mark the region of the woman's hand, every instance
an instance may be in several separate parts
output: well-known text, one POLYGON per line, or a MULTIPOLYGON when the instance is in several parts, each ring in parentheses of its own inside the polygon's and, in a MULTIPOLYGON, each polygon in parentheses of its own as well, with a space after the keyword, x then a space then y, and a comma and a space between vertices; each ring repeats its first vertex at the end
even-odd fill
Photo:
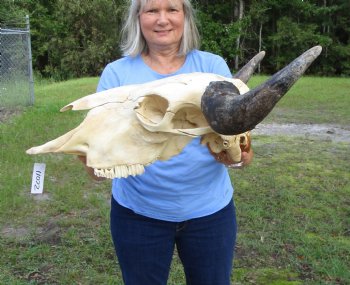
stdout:
POLYGON ((241 160, 240 162, 236 162, 231 159, 229 155, 226 151, 223 151, 219 153, 215 153, 211 151, 209 147, 208 147, 211 153, 218 162, 222 163, 228 167, 231 168, 242 168, 249 165, 254 157, 252 148, 249 149, 249 151, 242 151, 241 156, 241 160))
POLYGON ((247 152, 243 151, 241 155, 242 166, 247 166, 252 162, 254 154, 253 155, 253 151, 251 147, 250 150, 247 152))
POLYGON ((80 155, 77 156, 77 157, 84 165, 85 167, 86 165, 86 156, 80 155))

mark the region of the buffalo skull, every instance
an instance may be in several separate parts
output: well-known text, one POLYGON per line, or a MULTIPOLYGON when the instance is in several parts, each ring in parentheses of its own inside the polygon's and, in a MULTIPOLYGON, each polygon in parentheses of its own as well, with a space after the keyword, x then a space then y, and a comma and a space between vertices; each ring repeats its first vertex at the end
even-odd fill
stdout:
POLYGON ((264 51, 258 54, 231 79, 208 73, 194 73, 177 75, 143 84, 129 85, 111 89, 83 97, 63 107, 60 111, 73 110, 90 110, 84 120, 78 127, 59 137, 42 145, 27 150, 27 154, 54 153, 64 153, 87 156, 87 166, 94 168, 95 175, 110 178, 116 178, 142 174, 146 166, 157 160, 166 160, 179 153, 189 142, 194 137, 202 136, 202 143, 208 145, 212 152, 218 153, 224 150, 228 152, 233 161, 239 162, 242 149, 250 147, 250 131, 267 116, 281 97, 283 96, 321 52, 321 47, 317 46, 306 52, 272 77, 266 82, 252 90, 245 85, 264 55, 264 51))

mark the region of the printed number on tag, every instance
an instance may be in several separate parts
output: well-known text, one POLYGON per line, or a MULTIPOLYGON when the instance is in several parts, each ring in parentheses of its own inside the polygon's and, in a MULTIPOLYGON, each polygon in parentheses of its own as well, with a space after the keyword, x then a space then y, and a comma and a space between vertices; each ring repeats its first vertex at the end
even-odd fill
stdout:
POLYGON ((34 163, 32 178, 32 182, 31 191, 32 194, 42 194, 43 192, 44 179, 45 169, 46 166, 45 163, 34 163))

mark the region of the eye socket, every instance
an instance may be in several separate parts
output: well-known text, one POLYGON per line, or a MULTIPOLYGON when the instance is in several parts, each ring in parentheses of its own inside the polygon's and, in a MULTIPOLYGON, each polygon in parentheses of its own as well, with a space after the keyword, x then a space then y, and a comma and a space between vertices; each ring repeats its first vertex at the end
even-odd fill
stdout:
POLYGON ((160 123, 164 116, 169 105, 168 101, 162 97, 158 95, 150 95, 146 97, 140 103, 138 107, 135 108, 135 110, 139 119, 144 122, 150 124, 156 124, 160 123))
MULTIPOLYGON (((156 126, 161 124, 166 115, 169 105, 168 100, 158 95, 155 94, 151 95, 146 95, 135 109, 137 117, 144 125, 151 126, 156 126)), ((207 127, 207 122, 200 108, 190 105, 183 105, 174 115, 170 123, 172 128, 181 130, 182 129, 190 129, 207 127)))

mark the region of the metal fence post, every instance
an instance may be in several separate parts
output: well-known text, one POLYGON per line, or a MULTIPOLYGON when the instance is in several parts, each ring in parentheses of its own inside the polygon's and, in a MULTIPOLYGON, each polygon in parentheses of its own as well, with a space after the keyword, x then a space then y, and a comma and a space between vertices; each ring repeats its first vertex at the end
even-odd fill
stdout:
POLYGON ((29 15, 26 15, 26 26, 28 34, 27 37, 28 55, 28 65, 29 83, 30 100, 30 104, 33 105, 34 103, 34 81, 33 77, 32 60, 31 42, 30 27, 29 15))

